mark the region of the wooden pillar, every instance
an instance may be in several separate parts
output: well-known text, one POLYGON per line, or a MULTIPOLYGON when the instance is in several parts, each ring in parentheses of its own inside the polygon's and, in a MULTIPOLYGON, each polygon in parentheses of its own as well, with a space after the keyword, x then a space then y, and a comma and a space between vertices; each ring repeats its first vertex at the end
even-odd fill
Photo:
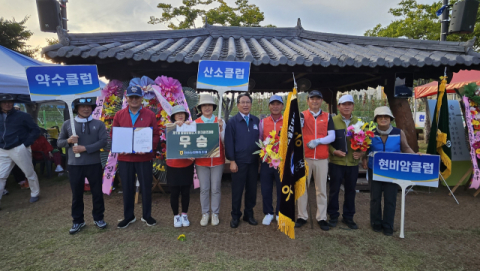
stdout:
POLYGON ((388 102, 394 116, 395 117, 396 127, 403 130, 406 136, 409 145, 413 151, 418 152, 418 144, 415 126, 413 115, 409 104, 407 99, 398 99, 394 97, 394 84, 395 82, 393 74, 392 74, 391 78, 387 78, 386 83, 384 87, 385 94, 387 95, 388 102))

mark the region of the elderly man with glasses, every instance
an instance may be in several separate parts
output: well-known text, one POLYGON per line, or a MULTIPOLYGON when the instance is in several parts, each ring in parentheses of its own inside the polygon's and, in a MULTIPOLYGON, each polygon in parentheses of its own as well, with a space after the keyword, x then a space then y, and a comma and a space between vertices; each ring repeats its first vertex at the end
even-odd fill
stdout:
POLYGON ((242 215, 241 208, 241 204, 243 192, 245 189, 245 208, 243 216, 243 220, 247 222, 251 225, 257 225, 258 223, 254 217, 253 209, 256 204, 258 169, 258 155, 252 154, 260 148, 256 144, 259 138, 259 119, 250 114, 252 106, 252 98, 246 93, 238 96, 237 101, 238 114, 229 119, 225 132, 225 154, 227 159, 230 160, 230 169, 232 173, 232 219, 230 225, 233 228, 237 228, 239 224, 239 220, 242 215))

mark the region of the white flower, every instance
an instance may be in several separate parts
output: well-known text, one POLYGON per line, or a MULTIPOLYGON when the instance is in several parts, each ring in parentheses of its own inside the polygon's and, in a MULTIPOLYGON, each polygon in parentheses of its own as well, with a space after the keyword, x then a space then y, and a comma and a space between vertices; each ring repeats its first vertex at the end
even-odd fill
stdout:
POLYGON ((354 128, 354 133, 358 133, 363 130, 361 129, 364 124, 364 122, 363 121, 359 121, 351 126, 355 127, 354 128))

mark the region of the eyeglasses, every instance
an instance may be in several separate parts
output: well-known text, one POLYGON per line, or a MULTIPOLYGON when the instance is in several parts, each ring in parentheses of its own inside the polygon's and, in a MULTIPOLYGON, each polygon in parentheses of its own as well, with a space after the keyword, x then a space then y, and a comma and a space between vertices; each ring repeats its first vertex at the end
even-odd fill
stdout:
POLYGON ((249 105, 252 103, 249 101, 246 102, 244 101, 240 102, 239 103, 239 104, 244 105, 249 105))
POLYGON ((387 115, 379 115, 375 118, 377 118, 384 119, 382 118, 386 119, 390 119, 391 117, 387 115))
POLYGON ((84 103, 88 102, 88 103, 92 102, 92 99, 90 98, 81 98, 83 99, 79 99, 79 103, 84 103))

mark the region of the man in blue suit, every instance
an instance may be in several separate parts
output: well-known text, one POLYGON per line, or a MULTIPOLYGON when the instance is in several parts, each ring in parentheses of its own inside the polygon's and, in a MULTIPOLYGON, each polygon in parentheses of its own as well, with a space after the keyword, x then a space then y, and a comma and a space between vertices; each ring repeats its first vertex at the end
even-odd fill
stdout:
POLYGON ((252 103, 252 98, 246 93, 238 96, 237 101, 237 107, 240 112, 229 120, 225 131, 225 154, 227 159, 230 160, 230 169, 232 173, 232 219, 230 225, 233 228, 237 228, 239 224, 239 220, 242 215, 241 208, 242 195, 245 188, 245 206, 243 220, 247 222, 251 225, 256 225, 258 224, 254 217, 253 209, 256 204, 257 183, 258 173, 258 155, 252 154, 260 148, 256 144, 259 138, 259 119, 250 114, 252 103))

